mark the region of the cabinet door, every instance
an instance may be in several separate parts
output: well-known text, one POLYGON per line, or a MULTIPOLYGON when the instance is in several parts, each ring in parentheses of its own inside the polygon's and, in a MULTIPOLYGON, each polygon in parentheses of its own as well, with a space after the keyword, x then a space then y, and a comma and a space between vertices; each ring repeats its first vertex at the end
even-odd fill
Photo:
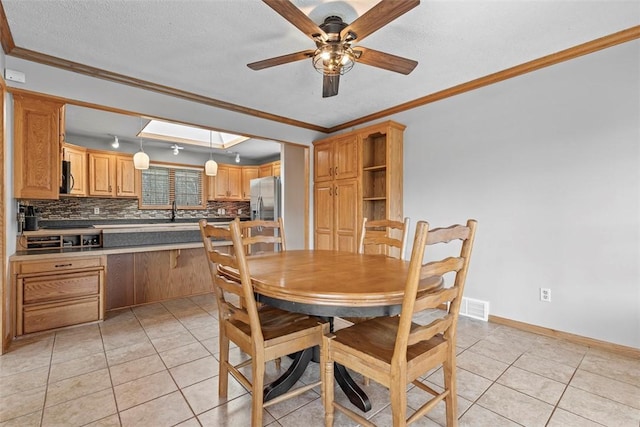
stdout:
POLYGON ((242 167, 242 200, 250 200, 250 183, 251 179, 255 179, 259 177, 259 167, 242 167))
POLYGON ((116 164, 116 197, 138 197, 138 191, 139 185, 137 185, 137 173, 134 166, 132 157, 126 156, 116 156, 115 160, 116 164))
POLYGON ((267 164, 265 165, 261 165, 259 169, 259 177, 265 177, 272 176, 272 166, 271 164, 267 164))
POLYGON ((228 198, 229 173, 229 169, 225 166, 219 165, 216 177, 215 178, 215 186, 214 199, 219 199, 223 200, 228 198))
POLYGON ((87 170, 87 155, 86 150, 82 147, 78 147, 67 145, 65 145, 63 150, 64 156, 64 160, 69 161, 70 163, 72 187, 69 194, 79 196, 87 196, 87 179, 88 175, 87 170))
POLYGON ((327 181, 333 179, 333 152, 331 142, 321 143, 314 146, 314 177, 315 182, 327 181))
POLYGON ((333 174, 336 179, 357 178, 358 174, 358 139, 356 134, 336 140, 334 143, 334 156, 333 163, 334 167, 333 174))
POLYGON ((358 182, 355 178, 351 180, 338 180, 334 181, 334 196, 335 234, 334 250, 354 252, 357 251, 357 239, 359 226, 358 221, 358 182))
POLYGON ((273 171, 272 169, 273 176, 280 176, 281 174, 281 165, 280 161, 277 161, 273 163, 273 171))
POLYGON ((324 250, 333 250, 333 242, 334 206, 334 200, 333 195, 334 187, 332 182, 315 183, 314 200, 314 214, 315 226, 314 241, 315 249, 324 250))
POLYGON ((228 199, 233 200, 242 200, 242 177, 241 168, 237 167, 230 167, 228 170, 228 199))
POLYGON ((88 155, 89 163, 89 190, 88 194, 91 196, 113 196, 113 191, 112 182, 114 182, 113 175, 114 175, 113 160, 113 156, 102 153, 94 153, 90 152, 88 155))
POLYGON ((37 97, 14 94, 14 197, 20 199, 58 199, 61 180, 61 140, 60 117, 62 104, 37 97))

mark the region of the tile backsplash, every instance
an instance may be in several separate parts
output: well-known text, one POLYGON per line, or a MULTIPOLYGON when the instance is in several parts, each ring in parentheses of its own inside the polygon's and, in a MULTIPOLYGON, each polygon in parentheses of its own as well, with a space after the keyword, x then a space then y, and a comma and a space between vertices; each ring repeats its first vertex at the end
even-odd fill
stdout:
MULTIPOLYGON (((138 209, 138 199, 79 198, 62 198, 58 200, 33 200, 29 204, 36 207, 40 220, 118 220, 129 219, 133 220, 150 219, 170 219, 171 211, 167 209, 158 210, 138 209), (99 213, 94 213, 97 208, 99 213)), ((177 209, 176 219, 194 219, 224 217, 248 216, 250 205, 248 201, 229 201, 223 202, 209 201, 206 209, 199 210, 177 209), (225 214, 217 213, 224 208, 225 214)))

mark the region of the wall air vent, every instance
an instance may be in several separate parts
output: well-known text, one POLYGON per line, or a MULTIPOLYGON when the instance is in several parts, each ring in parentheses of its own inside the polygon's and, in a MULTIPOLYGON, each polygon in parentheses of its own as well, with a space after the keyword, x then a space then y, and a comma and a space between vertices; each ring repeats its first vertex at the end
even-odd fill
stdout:
POLYGON ((461 303, 460 312, 459 315, 464 316, 485 321, 488 321, 489 309, 489 302, 480 300, 463 297, 461 303))

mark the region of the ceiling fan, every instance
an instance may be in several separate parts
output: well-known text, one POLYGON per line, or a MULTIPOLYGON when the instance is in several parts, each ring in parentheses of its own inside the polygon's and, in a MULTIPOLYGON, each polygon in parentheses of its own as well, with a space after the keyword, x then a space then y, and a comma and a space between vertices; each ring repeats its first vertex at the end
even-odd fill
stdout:
POLYGON ((340 75, 350 70, 356 62, 408 75, 417 65, 417 61, 359 46, 353 45, 415 7, 419 4, 420 0, 382 0, 350 24, 346 23, 338 16, 328 16, 319 26, 289 0, 262 0, 269 6, 313 40, 317 49, 311 49, 250 63, 248 67, 254 70, 258 70, 291 62, 312 58, 313 64, 317 71, 323 74, 323 97, 337 96, 340 75))

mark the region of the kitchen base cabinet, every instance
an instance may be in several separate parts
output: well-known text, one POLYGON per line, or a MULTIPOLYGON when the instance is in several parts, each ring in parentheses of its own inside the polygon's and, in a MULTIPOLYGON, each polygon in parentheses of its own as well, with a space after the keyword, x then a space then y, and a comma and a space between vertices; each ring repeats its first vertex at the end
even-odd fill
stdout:
POLYGON ((160 251, 148 252, 140 252, 135 254, 135 267, 134 284, 135 294, 134 299, 136 304, 147 303, 205 293, 213 291, 210 273, 204 250, 200 248, 189 249, 160 251))
POLYGON ((193 248, 117 254, 107 255, 106 301, 106 309, 111 310, 205 293, 213 291, 208 264, 204 251, 200 248, 193 248))
POLYGON ((12 262, 12 268, 17 298, 15 335, 19 336, 28 333, 37 332, 104 319, 104 290, 106 257, 72 257, 43 260, 12 262))
POLYGON ((132 306, 135 304, 134 295, 134 253, 124 253, 122 254, 113 254, 107 255, 106 296, 106 310, 110 310, 132 306))

